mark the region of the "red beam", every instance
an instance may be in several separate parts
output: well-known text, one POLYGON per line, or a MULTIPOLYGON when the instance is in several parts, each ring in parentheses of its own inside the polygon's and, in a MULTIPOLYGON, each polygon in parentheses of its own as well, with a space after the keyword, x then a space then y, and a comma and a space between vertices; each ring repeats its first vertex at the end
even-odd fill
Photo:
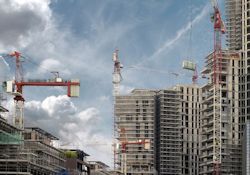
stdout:
POLYGON ((81 84, 78 82, 16 82, 15 84, 18 86, 68 86, 75 85, 77 86, 81 84))

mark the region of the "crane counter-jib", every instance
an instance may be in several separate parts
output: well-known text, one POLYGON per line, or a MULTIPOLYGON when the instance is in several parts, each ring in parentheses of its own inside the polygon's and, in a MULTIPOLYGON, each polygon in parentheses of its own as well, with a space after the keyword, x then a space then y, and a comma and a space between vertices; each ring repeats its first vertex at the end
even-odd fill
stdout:
POLYGON ((6 92, 11 93, 17 92, 21 94, 22 94, 23 88, 25 86, 62 86, 67 87, 68 91, 67 90, 67 95, 70 97, 78 97, 79 95, 80 88, 80 84, 79 80, 75 79, 68 81, 62 81, 58 82, 54 81, 55 82, 43 80, 39 81, 38 80, 34 81, 30 81, 24 82, 26 81, 21 82, 7 81, 5 84, 6 88, 6 92))
POLYGON ((15 84, 18 86, 69 86, 73 85, 76 86, 80 86, 80 83, 79 82, 75 82, 67 81, 65 82, 16 82, 15 84))

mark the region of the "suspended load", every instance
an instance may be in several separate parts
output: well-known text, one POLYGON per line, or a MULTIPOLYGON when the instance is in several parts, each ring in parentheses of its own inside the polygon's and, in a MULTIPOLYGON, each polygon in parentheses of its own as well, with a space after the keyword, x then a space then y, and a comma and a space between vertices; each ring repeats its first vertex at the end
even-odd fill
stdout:
POLYGON ((190 71, 195 71, 196 69, 196 64, 190 61, 183 61, 182 66, 183 69, 192 70, 190 71))

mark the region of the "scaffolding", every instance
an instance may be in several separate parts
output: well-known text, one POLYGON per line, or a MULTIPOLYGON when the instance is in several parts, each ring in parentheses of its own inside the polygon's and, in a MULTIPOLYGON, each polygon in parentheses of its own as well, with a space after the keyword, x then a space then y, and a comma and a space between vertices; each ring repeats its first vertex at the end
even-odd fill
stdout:
POLYGON ((240 0, 226 0, 225 3, 226 9, 225 7, 226 15, 226 36, 227 45, 229 49, 234 51, 237 50, 241 50, 242 46, 242 5, 242 1, 240 0))
MULTIPOLYGON (((115 105, 116 127, 118 135, 118 139, 120 143, 125 139, 129 142, 137 141, 142 140, 149 139, 151 143, 150 150, 144 150, 144 145, 134 144, 130 144, 126 145, 126 169, 128 174, 154 174, 155 169, 154 168, 154 137, 155 133, 154 129, 155 111, 155 98, 156 92, 149 90, 136 89, 132 91, 130 95, 117 95, 115 98, 115 105), (126 133, 125 134, 120 131, 125 129, 126 133)), ((122 171, 122 148, 121 143, 117 151, 116 151, 118 159, 116 160, 119 170, 122 171)))
POLYGON ((48 132, 39 133, 35 130, 26 129, 25 131, 21 130, 10 124, 4 118, 0 117, 0 174, 31 175, 36 175, 40 174, 47 175, 58 175, 61 170, 65 170, 64 165, 65 160, 63 152, 51 146, 49 140, 54 138, 43 134, 48 132), (28 133, 33 136, 29 138, 22 138, 27 136, 28 133))
POLYGON ((157 169, 159 174, 181 175, 181 158, 182 154, 181 145, 181 117, 180 108, 181 102, 180 95, 180 91, 169 89, 164 90, 160 90, 158 94, 158 112, 156 126, 157 131, 156 154, 157 169))
POLYGON ((203 95, 202 126, 202 138, 201 142, 202 146, 201 151, 201 162, 200 164, 201 174, 210 175, 214 172, 214 168, 219 168, 221 174, 240 174, 240 158, 238 153, 240 150, 238 135, 239 128, 238 127, 238 104, 236 103, 238 98, 238 66, 239 54, 231 51, 222 51, 220 59, 218 59, 220 70, 214 69, 214 57, 212 53, 206 57, 206 65, 202 73, 208 75, 209 81, 206 85, 202 87, 203 95), (221 82, 219 83, 215 83, 213 78, 216 73, 219 77, 216 78, 221 82), (220 167, 215 167, 214 161, 220 162, 216 166, 220 167), (215 71, 220 71, 220 74, 219 74, 215 71))
POLYGON ((173 88, 179 91, 180 91, 181 105, 179 111, 180 109, 181 119, 181 154, 182 154, 181 167, 182 171, 181 174, 190 175, 199 175, 199 161, 200 149, 201 145, 200 143, 201 137, 200 132, 201 128, 200 123, 201 114, 200 112, 202 107, 201 103, 201 99, 202 93, 200 86, 196 84, 193 84, 189 85, 178 85, 173 88))

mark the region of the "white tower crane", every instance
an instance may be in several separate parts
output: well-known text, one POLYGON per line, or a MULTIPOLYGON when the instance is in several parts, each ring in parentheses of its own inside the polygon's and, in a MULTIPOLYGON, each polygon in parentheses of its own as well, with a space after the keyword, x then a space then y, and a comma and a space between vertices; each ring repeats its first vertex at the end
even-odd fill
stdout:
MULTIPOLYGON (((118 54, 118 50, 117 48, 113 54, 114 69, 113 76, 113 82, 112 80, 113 86, 113 97, 114 107, 115 105, 115 99, 120 93, 120 82, 122 81, 121 70, 123 67, 120 62, 119 59, 118 54)), ((117 156, 116 151, 117 139, 116 141, 117 131, 116 118, 115 114, 115 110, 114 109, 113 120, 113 141, 114 159, 114 171, 116 168, 116 162, 117 156)))

